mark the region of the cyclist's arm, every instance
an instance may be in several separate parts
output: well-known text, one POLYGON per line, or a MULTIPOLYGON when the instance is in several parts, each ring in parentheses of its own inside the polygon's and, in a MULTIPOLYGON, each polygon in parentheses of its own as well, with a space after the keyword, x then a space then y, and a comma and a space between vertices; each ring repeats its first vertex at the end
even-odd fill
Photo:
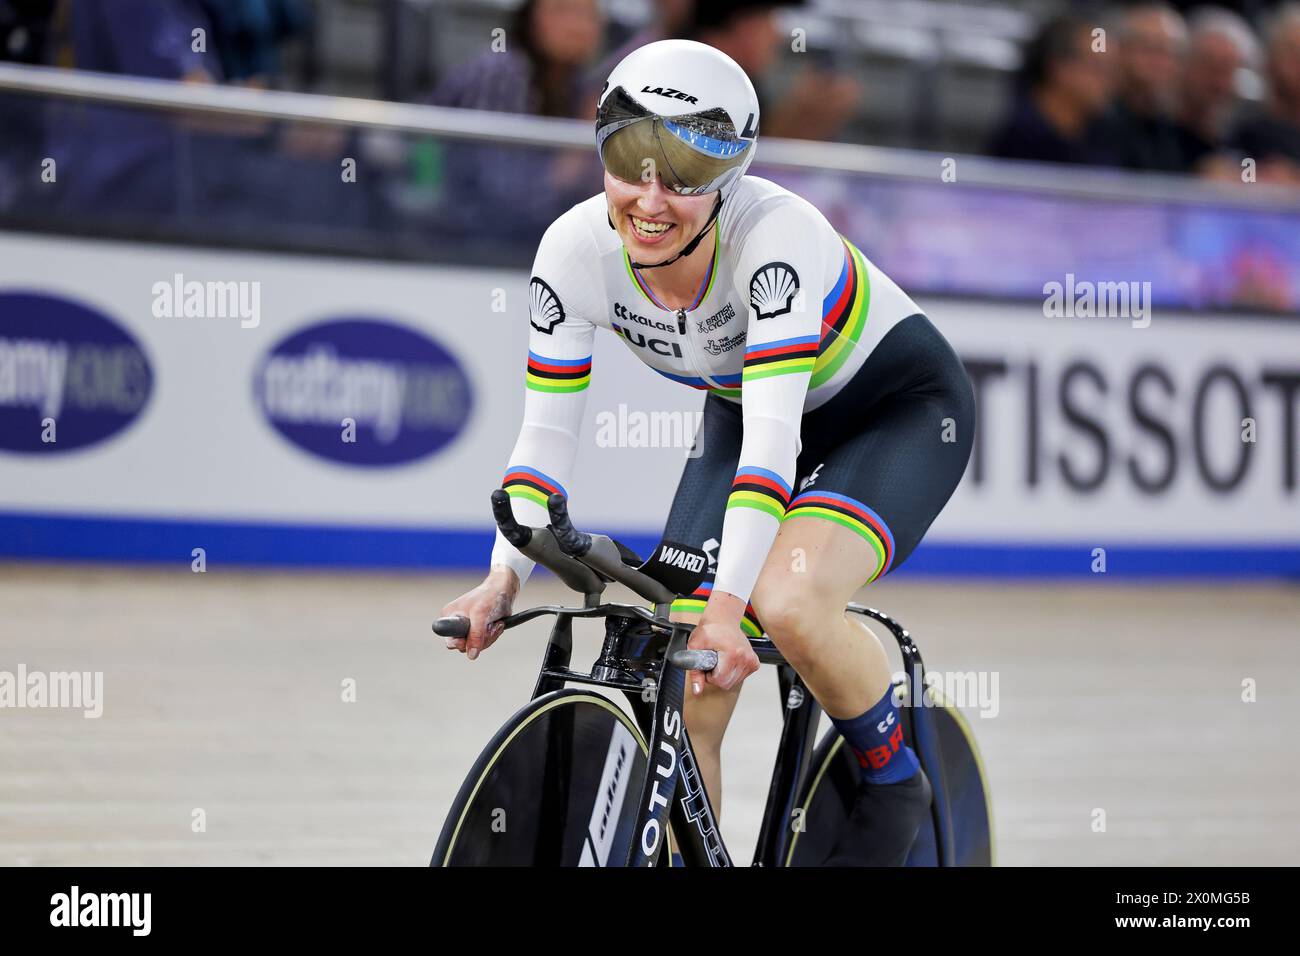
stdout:
MULTIPOLYGON (((584 235, 585 226, 568 213, 549 228, 539 247, 530 284, 530 326, 523 421, 501 485, 510 495, 516 521, 527 526, 544 527, 549 522, 545 499, 554 491, 568 496, 567 488, 576 455, 589 381, 595 324, 583 317, 582 295, 593 287, 594 252, 589 252, 590 238, 584 235)), ((491 558, 492 569, 511 568, 523 584, 535 564, 508 543, 498 530, 491 558)))
POLYGON ((745 237, 734 277, 749 304, 748 327, 742 385, 743 438, 736 475, 727 504, 718 567, 713 592, 721 601, 726 593, 739 598, 741 611, 750 597, 790 499, 800 445, 802 411, 818 349, 821 321, 823 253, 815 230, 825 227, 813 209, 786 203, 765 213, 745 237), (799 290, 786 305, 795 283, 799 290))

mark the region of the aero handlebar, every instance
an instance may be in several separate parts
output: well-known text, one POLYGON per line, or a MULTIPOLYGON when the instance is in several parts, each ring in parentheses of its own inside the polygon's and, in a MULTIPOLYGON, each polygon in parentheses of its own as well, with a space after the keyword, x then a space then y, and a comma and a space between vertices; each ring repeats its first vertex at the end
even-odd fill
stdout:
MULTIPOLYGON (((682 649, 671 655, 670 659, 673 664, 681 669, 705 672, 714 670, 718 662, 718 653, 712 650, 702 650, 682 649)), ((434 632, 443 637, 464 638, 468 635, 470 625, 469 618, 458 615, 436 619, 433 625, 434 632)))

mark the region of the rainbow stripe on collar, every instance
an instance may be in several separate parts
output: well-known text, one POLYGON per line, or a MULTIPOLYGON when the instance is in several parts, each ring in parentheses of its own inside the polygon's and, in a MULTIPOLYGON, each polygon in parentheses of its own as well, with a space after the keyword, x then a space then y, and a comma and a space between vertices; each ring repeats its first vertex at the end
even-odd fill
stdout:
MULTIPOLYGON (((721 245, 718 233, 718 224, 716 219, 713 226, 714 236, 714 253, 707 270, 692 303, 684 310, 688 312, 695 310, 709 296, 717 271, 721 245)), ((623 247, 623 258, 628 275, 634 284, 648 301, 657 308, 669 312, 679 311, 661 303, 642 278, 639 271, 633 267, 625 246, 623 247)))

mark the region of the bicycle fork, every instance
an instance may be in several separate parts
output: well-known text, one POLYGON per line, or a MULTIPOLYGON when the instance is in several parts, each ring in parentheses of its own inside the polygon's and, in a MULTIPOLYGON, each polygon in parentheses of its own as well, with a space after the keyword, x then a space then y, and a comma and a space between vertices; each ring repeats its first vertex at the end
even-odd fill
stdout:
MULTIPOLYGON (((684 863, 689 866, 726 867, 734 866, 724 842, 684 725, 684 717, 680 702, 684 699, 685 672, 671 664, 671 652, 684 645, 689 633, 682 633, 680 644, 670 643, 658 687, 656 706, 629 695, 635 715, 650 739, 650 766, 637 820, 638 845, 633 847, 628 865, 651 865, 656 847, 651 841, 662 836, 662 817, 655 818, 653 811, 666 811, 684 863)), ((780 665, 779 688, 785 707, 785 717, 753 866, 779 866, 788 852, 793 826, 794 803, 812 751, 821 709, 792 667, 780 665)))
POLYGON ((650 751, 650 761, 637 813, 633 844, 629 851, 628 866, 653 866, 658 853, 671 851, 667 844, 667 824, 671 823, 684 862, 689 866, 730 867, 732 863, 724 844, 684 726, 685 671, 672 663, 672 654, 686 646, 690 630, 674 628, 665 656, 652 706, 642 698, 628 695, 637 719, 647 731, 650 751))

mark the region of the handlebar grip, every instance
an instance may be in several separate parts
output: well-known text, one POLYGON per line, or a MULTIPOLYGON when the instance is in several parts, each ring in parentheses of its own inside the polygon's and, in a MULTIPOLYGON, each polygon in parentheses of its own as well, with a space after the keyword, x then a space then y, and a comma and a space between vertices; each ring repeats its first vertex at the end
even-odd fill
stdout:
POLYGON ((433 631, 440 636, 455 638, 466 638, 470 629, 470 622, 468 618, 460 615, 438 618, 433 623, 433 631))
POLYGON ((509 494, 502 489, 495 489, 491 495, 491 502, 494 519, 503 536, 514 547, 521 548, 528 544, 531 539, 531 529, 518 524, 514 517, 509 494))
POLYGON ((701 650, 683 649, 671 655, 670 659, 672 664, 683 669, 706 672, 714 670, 718 663, 718 655, 716 651, 710 650, 701 650))
POLYGON ((567 511, 567 502, 563 495, 556 493, 548 497, 547 502, 551 530, 562 552, 571 557, 577 558, 586 554, 592 546, 591 535, 577 531, 573 526, 567 511))

